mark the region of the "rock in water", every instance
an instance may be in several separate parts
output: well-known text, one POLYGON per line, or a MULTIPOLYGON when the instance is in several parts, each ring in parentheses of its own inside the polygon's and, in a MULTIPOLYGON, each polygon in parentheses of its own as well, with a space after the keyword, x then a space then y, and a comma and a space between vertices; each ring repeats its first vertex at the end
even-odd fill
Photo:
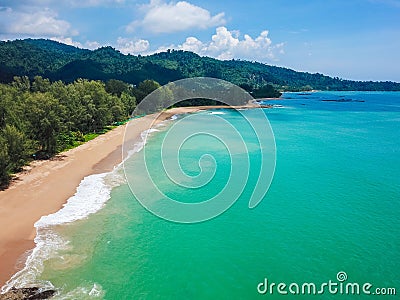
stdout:
POLYGON ((54 290, 44 290, 41 288, 36 287, 33 287, 29 288, 12 288, 7 292, 3 294, 0 294, 0 300, 36 300, 47 299, 53 296, 57 292, 54 290))

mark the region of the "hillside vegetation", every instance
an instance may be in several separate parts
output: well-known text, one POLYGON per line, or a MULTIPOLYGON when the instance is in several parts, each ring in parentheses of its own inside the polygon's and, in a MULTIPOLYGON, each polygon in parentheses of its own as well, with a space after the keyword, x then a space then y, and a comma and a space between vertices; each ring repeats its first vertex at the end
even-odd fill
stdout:
POLYGON ((0 42, 0 82, 6 83, 12 81, 14 76, 27 76, 32 79, 38 75, 53 81, 59 80, 69 83, 81 78, 106 81, 110 79, 117 79, 132 84, 136 84, 147 79, 155 80, 162 85, 178 79, 201 76, 223 79, 240 86, 249 91, 262 88, 268 84, 281 91, 309 90, 314 89, 325 90, 400 91, 400 83, 390 82, 366 82, 346 80, 334 78, 317 73, 296 72, 290 69, 253 62, 238 60, 223 61, 207 57, 203 57, 191 52, 171 50, 147 56, 124 55, 111 47, 105 47, 91 51, 70 46, 53 41, 40 39, 39 40, 28 39, 4 42, 0 42))
MULTIPOLYGON (((93 51, 81 49, 49 40, 27 40, 0 42, 0 188, 7 186, 13 173, 17 172, 32 159, 46 159, 61 151, 79 145, 129 118, 136 107, 148 94, 165 84, 179 79, 195 77, 210 77, 222 79, 240 86, 257 98, 272 97, 279 97, 282 91, 319 89, 324 90, 367 90, 400 91, 400 84, 392 82, 360 82, 328 77, 321 74, 311 74, 254 62, 234 60, 222 61, 207 57, 201 57, 191 52, 169 50, 165 52, 147 56, 124 55, 110 47, 104 47, 93 51)), ((164 91, 166 99, 157 99, 140 109, 141 114, 151 113, 160 108, 164 107, 162 101, 175 99, 182 91, 172 85, 164 91)), ((188 98, 179 105, 215 105, 217 100, 188 98)))

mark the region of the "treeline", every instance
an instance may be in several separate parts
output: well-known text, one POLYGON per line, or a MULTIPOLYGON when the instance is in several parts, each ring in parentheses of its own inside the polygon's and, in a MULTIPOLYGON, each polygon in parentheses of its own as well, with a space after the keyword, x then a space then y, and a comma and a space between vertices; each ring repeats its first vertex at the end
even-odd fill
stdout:
POLYGON ((138 84, 146 79, 152 79, 163 85, 179 79, 195 77, 210 77, 223 79, 239 86, 246 86, 248 91, 260 89, 267 85, 273 86, 275 90, 286 91, 310 90, 314 89, 327 90, 400 91, 400 83, 392 82, 352 81, 339 78, 334 78, 317 73, 299 72, 286 68, 278 67, 256 62, 237 60, 223 61, 208 57, 201 57, 193 52, 172 50, 147 56, 124 55, 111 47, 103 47, 93 51, 78 48, 53 41, 40 39, 27 39, 4 42, 0 41, 0 82, 11 82, 14 76, 28 76, 31 80, 35 76, 39 75, 54 81, 72 82, 79 78, 85 78, 106 81, 110 79, 116 79, 134 84, 138 84))
MULTIPOLYGON (((7 186, 13 173, 20 171, 23 166, 33 159, 47 159, 59 152, 78 145, 129 119, 134 111, 136 115, 150 114, 172 106, 194 106, 222 104, 217 99, 228 99, 231 105, 244 105, 250 100, 252 96, 244 97, 238 86, 234 88, 221 81, 212 81, 205 83, 196 80, 188 86, 171 83, 161 88, 160 84, 153 80, 145 80, 136 85, 131 84, 115 79, 111 79, 105 82, 85 79, 78 79, 71 83, 65 83, 61 81, 51 81, 38 75, 31 80, 26 76, 16 76, 10 84, 0 84, 0 189, 7 186), (147 96, 157 90, 147 101, 141 101, 147 96), (198 93, 209 97, 203 99, 197 98, 198 93), (187 99, 176 104, 174 99, 187 99)), ((255 96, 264 95, 276 92, 272 86, 268 85, 254 91, 255 96)))
POLYGON ((59 152, 77 145, 89 139, 102 132, 111 126, 128 119, 136 107, 136 103, 161 85, 149 79, 141 83, 136 87, 117 80, 110 80, 105 83, 98 81, 79 79, 70 84, 66 84, 60 81, 52 82, 37 75, 32 82, 26 77, 15 77, 13 82, 9 84, 0 84, 0 187, 5 188, 8 184, 12 173, 20 171, 22 166, 33 159, 46 159, 59 152))

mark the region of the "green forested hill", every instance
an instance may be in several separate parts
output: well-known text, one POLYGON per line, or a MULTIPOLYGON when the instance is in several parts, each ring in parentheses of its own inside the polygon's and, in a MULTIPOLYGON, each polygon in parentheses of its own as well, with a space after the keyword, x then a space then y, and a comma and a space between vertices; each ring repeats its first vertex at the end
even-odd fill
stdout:
MULTIPOLYGON (((357 82, 328 77, 321 74, 311 74, 254 62, 235 60, 223 61, 183 51, 169 51, 148 56, 125 55, 110 47, 104 47, 93 51, 81 49, 53 41, 27 39, 5 42, 0 42, 0 189, 7 186, 13 173, 20 171, 22 166, 33 159, 49 158, 56 153, 84 142, 114 125, 119 124, 130 117, 133 111, 139 113, 149 113, 160 107, 159 103, 151 103, 147 110, 142 107, 139 112, 135 111, 136 106, 149 94, 163 84, 182 78, 203 76, 223 79, 239 85, 251 93, 257 98, 281 96, 277 90, 308 90, 313 89, 328 90, 400 90, 400 83, 388 82, 357 82)), ((178 105, 214 105, 217 101, 210 99, 189 99, 178 105)), ((173 96, 175 91, 171 88, 167 94, 173 96)))
POLYGON ((38 75, 54 80, 61 80, 68 83, 80 78, 103 80, 116 79, 135 84, 147 79, 152 79, 162 84, 182 78, 201 76, 220 78, 242 86, 249 91, 270 84, 281 90, 307 90, 311 89, 328 90, 377 90, 400 91, 400 83, 388 82, 365 82, 345 80, 322 75, 303 72, 297 72, 290 69, 272 66, 261 63, 237 60, 223 61, 207 57, 201 57, 191 52, 173 50, 148 56, 141 56, 125 55, 110 47, 104 47, 93 51, 76 48, 53 41, 40 39, 39 40, 28 39, 4 42, 0 42, 0 82, 11 82, 14 76, 27 76, 31 78, 38 75))

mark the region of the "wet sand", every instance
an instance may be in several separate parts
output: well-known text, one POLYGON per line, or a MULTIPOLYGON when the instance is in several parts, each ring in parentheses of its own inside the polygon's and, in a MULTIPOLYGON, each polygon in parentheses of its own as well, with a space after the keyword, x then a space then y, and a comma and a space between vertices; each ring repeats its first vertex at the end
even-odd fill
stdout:
MULTIPOLYGON (((34 225, 41 217, 58 211, 69 198, 75 194, 76 190, 83 178, 89 175, 109 172, 122 161, 122 147, 126 125, 122 125, 78 147, 59 154, 50 160, 32 162, 23 172, 19 173, 8 189, 0 192, 0 286, 4 285, 7 280, 14 274, 23 267, 30 250, 35 246, 34 240, 36 233, 34 225)), ((223 106, 219 107, 208 106, 206 107, 190 107, 174 108, 157 115, 151 115, 132 120, 128 124, 134 128, 129 130, 130 135, 129 139, 140 141, 140 134, 154 125, 171 117, 176 114, 189 113, 212 108, 228 108, 223 106)), ((247 108, 256 106, 250 104, 249 106, 235 107, 236 108, 247 108)))

